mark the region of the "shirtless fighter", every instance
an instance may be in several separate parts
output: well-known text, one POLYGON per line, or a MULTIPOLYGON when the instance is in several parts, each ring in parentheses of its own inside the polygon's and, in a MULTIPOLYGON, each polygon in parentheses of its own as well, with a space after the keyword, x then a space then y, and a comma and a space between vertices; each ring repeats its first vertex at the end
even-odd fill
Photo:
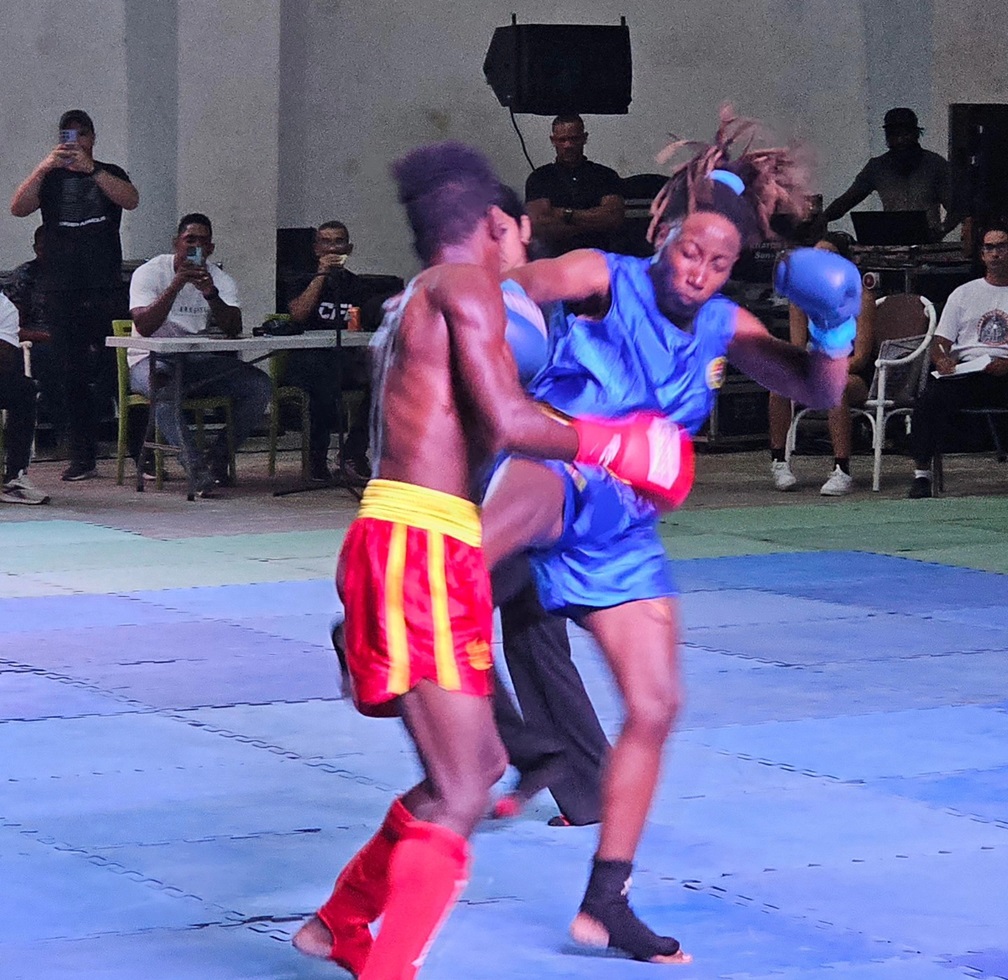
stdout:
POLYGON ((348 531, 337 567, 337 587, 346 608, 346 656, 355 704, 366 715, 400 715, 417 752, 425 778, 393 803, 379 831, 345 867, 327 903, 294 935, 294 946, 305 953, 335 960, 363 980, 406 980, 415 976, 436 933, 466 883, 470 834, 487 810, 490 789, 503 773, 507 758, 493 722, 490 698, 492 607, 489 578, 482 554, 479 510, 469 499, 475 472, 499 451, 605 465, 641 490, 674 501, 682 498, 693 467, 676 465, 690 448, 679 427, 643 413, 622 421, 577 420, 566 424, 544 415, 523 392, 505 336, 505 312, 498 281, 500 212, 494 203, 500 183, 483 156, 460 144, 448 143, 416 150, 395 164, 394 173, 425 269, 408 286, 376 335, 375 478, 367 485, 357 517, 348 531), (384 920, 374 940, 368 925, 382 915, 384 920))

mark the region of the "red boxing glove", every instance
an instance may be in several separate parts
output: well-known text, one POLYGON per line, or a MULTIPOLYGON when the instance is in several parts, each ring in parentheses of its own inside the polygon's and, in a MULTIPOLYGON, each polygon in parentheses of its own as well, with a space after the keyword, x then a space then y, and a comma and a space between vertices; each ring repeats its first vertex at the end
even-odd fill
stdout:
POLYGON ((579 444, 575 462, 604 467, 619 479, 629 484, 663 508, 670 509, 680 506, 689 494, 694 478, 694 453, 691 437, 685 429, 657 413, 641 412, 617 419, 580 418, 570 421, 578 434, 579 444))

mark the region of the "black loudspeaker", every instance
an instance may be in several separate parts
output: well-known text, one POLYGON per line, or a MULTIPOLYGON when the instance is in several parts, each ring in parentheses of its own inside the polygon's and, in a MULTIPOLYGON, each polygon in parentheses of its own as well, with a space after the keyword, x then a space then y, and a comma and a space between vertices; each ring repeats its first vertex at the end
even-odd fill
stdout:
POLYGON ((631 100, 632 68, 629 30, 624 21, 619 26, 515 24, 495 30, 483 66, 485 77, 501 104, 515 112, 553 116, 563 114, 626 114, 631 100))
POLYGON ((967 104, 961 103, 949 105, 949 158, 955 203, 966 214, 982 218, 991 213, 1005 214, 1008 210, 1008 104, 967 104))

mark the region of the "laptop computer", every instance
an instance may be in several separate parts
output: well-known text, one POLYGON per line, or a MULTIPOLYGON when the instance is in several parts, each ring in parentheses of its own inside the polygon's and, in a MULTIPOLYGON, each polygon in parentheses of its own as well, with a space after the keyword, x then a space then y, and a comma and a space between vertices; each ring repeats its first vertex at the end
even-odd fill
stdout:
POLYGON ((926 212, 919 210, 891 210, 889 211, 873 211, 851 212, 851 217, 854 227, 858 244, 879 246, 892 245, 912 245, 925 244, 931 240, 932 233, 927 220, 926 212))

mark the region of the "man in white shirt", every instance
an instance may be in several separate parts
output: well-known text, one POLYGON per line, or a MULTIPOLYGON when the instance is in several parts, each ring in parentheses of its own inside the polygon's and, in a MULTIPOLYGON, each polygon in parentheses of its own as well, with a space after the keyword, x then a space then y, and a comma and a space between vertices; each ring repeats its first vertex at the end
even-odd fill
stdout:
MULTIPOLYGON (((218 331, 226 336, 238 336, 243 328, 236 282, 218 266, 207 261, 214 250, 211 221, 205 214, 191 213, 180 219, 172 252, 154 257, 135 271, 130 284, 130 306, 134 336, 175 337, 218 331)), ((253 366, 223 354, 188 355, 181 361, 183 395, 224 396, 231 398, 236 446, 242 443, 262 419, 271 396, 271 383, 266 374, 253 366)), ((197 492, 204 496, 215 484, 226 484, 228 477, 228 450, 225 433, 220 434, 203 459, 181 414, 180 405, 170 398, 157 401, 157 424, 163 440, 178 447, 186 472, 195 477, 197 492)), ((130 382, 132 390, 150 397, 151 375, 147 352, 129 348, 130 382)), ((158 383, 167 382, 171 367, 164 361, 157 363, 158 383)))
POLYGON ((44 504, 49 498, 30 483, 27 476, 36 419, 36 390, 33 382, 24 375, 23 356, 19 344, 19 316, 17 308, 4 294, 0 292, 0 409, 6 410, 7 416, 4 428, 5 455, 3 479, 0 500, 7 503, 44 504))
POLYGON ((966 407, 1008 407, 1008 221, 998 219, 988 223, 981 236, 981 257, 986 269, 985 277, 967 282, 953 291, 944 307, 931 349, 931 359, 938 376, 930 378, 914 409, 911 434, 911 451, 914 461, 914 477, 908 495, 912 500, 931 496, 930 466, 933 455, 941 446, 953 414, 966 407))

